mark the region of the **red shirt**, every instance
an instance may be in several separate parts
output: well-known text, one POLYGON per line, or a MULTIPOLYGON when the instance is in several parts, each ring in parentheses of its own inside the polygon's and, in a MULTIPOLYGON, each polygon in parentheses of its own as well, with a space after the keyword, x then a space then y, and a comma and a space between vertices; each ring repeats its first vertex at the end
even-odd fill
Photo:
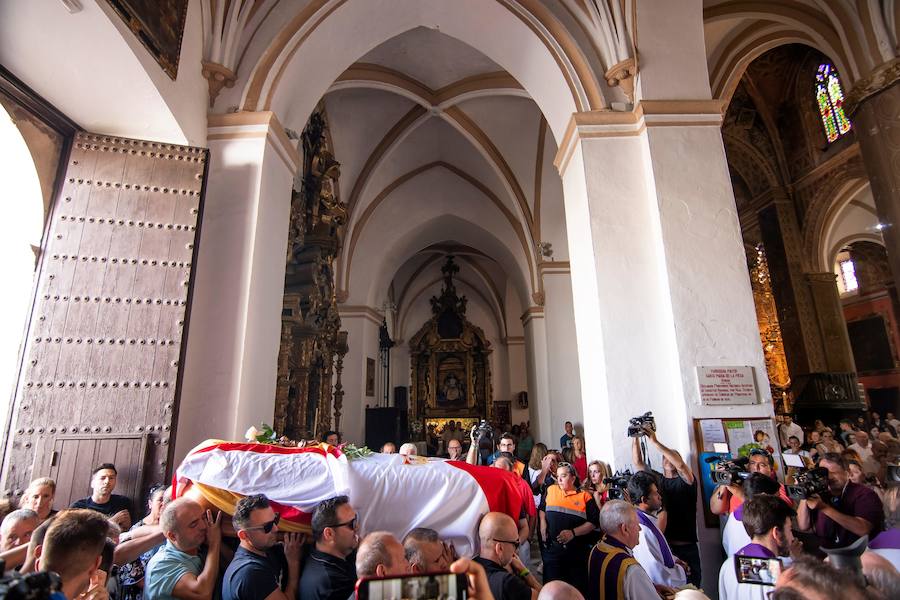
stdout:
POLYGON ((588 472, 588 467, 586 457, 586 455, 582 455, 580 458, 576 458, 573 462, 573 465, 576 471, 578 477, 581 482, 583 482, 586 480, 588 472))

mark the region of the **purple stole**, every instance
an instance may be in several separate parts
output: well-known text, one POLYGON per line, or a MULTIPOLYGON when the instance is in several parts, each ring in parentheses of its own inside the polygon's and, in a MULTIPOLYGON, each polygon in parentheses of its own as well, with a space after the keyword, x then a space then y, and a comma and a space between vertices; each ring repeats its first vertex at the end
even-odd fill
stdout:
POLYGON ((668 568, 672 568, 676 565, 669 546, 663 535, 648 516, 643 511, 639 510, 637 512, 640 523, 654 534, 661 551, 664 565, 668 568))
POLYGON ((587 600, 614 600, 624 598, 624 583, 626 572, 629 567, 638 563, 631 555, 627 547, 620 541, 610 536, 604 536, 591 550, 588 563, 588 574, 589 580, 587 600))
POLYGON ((900 528, 894 527, 879 534, 870 542, 868 547, 871 549, 900 549, 900 528))
POLYGON ((761 558, 776 558, 776 555, 763 545, 755 543, 751 543, 738 551, 736 555, 761 558))
POLYGON ((740 506, 733 511, 733 514, 736 520, 741 521, 742 521, 742 517, 744 505, 743 502, 740 506))

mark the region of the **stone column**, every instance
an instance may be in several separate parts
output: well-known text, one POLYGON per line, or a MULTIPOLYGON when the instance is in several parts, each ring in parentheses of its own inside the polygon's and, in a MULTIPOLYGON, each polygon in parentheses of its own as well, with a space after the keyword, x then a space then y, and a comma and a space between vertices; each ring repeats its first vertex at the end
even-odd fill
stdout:
POLYGON ((821 273, 807 273, 805 277, 808 283, 810 294, 816 310, 819 333, 823 343, 825 363, 825 369, 830 372, 855 372, 856 368, 836 281, 836 275, 831 271, 821 273))
POLYGON ((551 421, 550 406, 553 400, 550 393, 548 366, 546 324, 542 308, 535 306, 526 311, 522 316, 523 325, 525 336, 525 348, 527 376, 527 385, 529 396, 529 408, 532 427, 531 431, 534 438, 549 444, 554 440, 553 434, 555 430, 551 421))
POLYGON ((847 105, 859 143, 866 171, 868 175, 880 222, 885 225, 881 232, 884 240, 894 281, 900 284, 900 57, 879 67, 869 76, 860 81, 848 95, 847 105))
MULTIPOLYGON (((344 359, 342 379, 344 395, 343 399, 341 423, 343 439, 359 446, 365 443, 365 405, 375 406, 379 403, 377 395, 367 396, 366 391, 367 359, 376 360, 375 368, 377 377, 377 368, 379 329, 383 316, 372 307, 362 306, 338 305, 343 330, 347 331, 347 343, 348 351, 344 359)), ((397 440, 401 443, 408 440, 397 440)))
POLYGON ((777 199, 759 212, 758 219, 770 275, 773 294, 775 298, 779 323, 781 328, 788 368, 792 376, 827 370, 823 343, 809 286, 801 265, 801 240, 793 203, 784 195, 777 199))
POLYGON ((583 418, 584 406, 580 384, 579 363, 576 339, 575 319, 572 296, 572 284, 569 263, 546 262, 541 264, 540 269, 544 285, 544 312, 546 324, 547 346, 547 369, 551 393, 550 404, 550 431, 557 434, 550 437, 551 442, 563 434, 565 421, 569 420, 573 422, 579 432, 583 431, 583 418))
POLYGON ((299 155, 273 112, 209 115, 210 164, 199 249, 178 425, 176 462, 197 443, 209 437, 242 439, 248 425, 272 422, 281 324, 289 211, 293 178, 299 164, 299 155))

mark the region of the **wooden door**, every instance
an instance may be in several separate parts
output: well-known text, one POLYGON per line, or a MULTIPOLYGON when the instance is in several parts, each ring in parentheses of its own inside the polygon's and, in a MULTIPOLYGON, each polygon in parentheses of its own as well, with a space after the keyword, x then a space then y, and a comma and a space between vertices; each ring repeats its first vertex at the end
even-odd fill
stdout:
POLYGON ((132 518, 140 518, 146 513, 142 509, 144 475, 148 438, 147 434, 114 436, 59 436, 55 438, 52 452, 45 456, 49 463, 35 468, 35 475, 47 475, 57 482, 54 506, 57 510, 70 506, 73 502, 91 494, 90 484, 91 472, 96 465, 111 463, 116 465, 118 474, 115 493, 133 498, 136 513, 132 518))
MULTIPOLYGON (((146 459, 151 466, 142 483, 163 482, 170 471, 199 226, 208 152, 204 149, 81 133, 74 138, 62 184, 53 206, 43 246, 36 291, 4 454, 2 487, 8 497, 19 495, 32 477, 48 474, 54 451, 61 453, 54 472, 61 482, 71 481, 71 495, 86 488, 92 464, 86 457, 89 443, 71 441, 77 436, 99 440, 89 455, 94 462, 107 453, 108 439, 133 440, 146 434, 146 459)), ((143 469, 136 452, 113 450, 120 472, 137 474, 143 469)))

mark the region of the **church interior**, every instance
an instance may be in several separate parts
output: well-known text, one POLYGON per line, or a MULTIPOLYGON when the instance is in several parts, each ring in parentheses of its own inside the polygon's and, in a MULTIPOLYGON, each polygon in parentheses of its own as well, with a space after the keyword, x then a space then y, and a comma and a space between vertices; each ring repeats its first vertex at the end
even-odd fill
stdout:
MULTIPOLYGON (((865 411, 900 412, 900 50, 900 5, 890 0, 170 0, 153 4, 123 0, 50 0, 0 5, 0 138, 8 213, 0 226, 6 276, 0 358, 5 430, 2 491, 15 497, 34 476, 52 475, 64 490, 79 486, 100 454, 121 465, 120 483, 136 493, 166 478, 191 449, 205 439, 242 440, 247 427, 265 424, 295 440, 335 430, 354 445, 420 442, 457 420, 467 429, 484 419, 500 431, 527 422, 535 439, 554 446, 567 420, 584 436, 589 455, 622 469, 631 464, 628 418, 653 410, 660 436, 697 465, 702 420, 765 419, 790 411, 801 421, 865 411), (749 398, 712 397, 700 381, 718 367, 733 367, 749 380, 749 398)), ((701 544, 716 544, 714 532, 701 532, 701 544)))

